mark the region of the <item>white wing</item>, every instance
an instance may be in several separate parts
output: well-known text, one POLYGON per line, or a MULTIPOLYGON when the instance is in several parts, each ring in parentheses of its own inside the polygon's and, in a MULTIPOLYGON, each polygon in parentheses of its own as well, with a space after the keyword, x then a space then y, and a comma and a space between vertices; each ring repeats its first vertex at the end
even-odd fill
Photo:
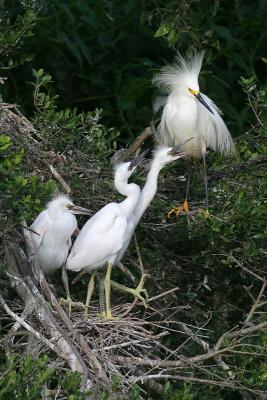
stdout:
POLYGON ((31 232, 32 239, 36 247, 39 247, 42 241, 44 233, 52 226, 53 222, 49 216, 47 210, 43 210, 37 217, 30 227, 34 232, 31 232), (37 234, 33 233, 35 232, 39 233, 37 234))
POLYGON ((222 114, 220 110, 211 99, 207 96, 201 93, 201 95, 205 101, 212 110, 213 114, 208 110, 204 106, 198 102, 199 111, 198 128, 199 135, 205 138, 206 146, 212 148, 215 152, 219 152, 223 154, 235 153, 235 147, 233 141, 229 132, 220 114, 222 114))
POLYGON ((168 125, 168 114, 171 113, 171 104, 167 103, 164 108, 162 114, 161 121, 158 128, 158 133, 157 138, 160 144, 166 146, 172 146, 175 144, 176 140, 175 135, 173 131, 168 125))
POLYGON ((118 204, 114 203, 110 203, 93 216, 84 226, 80 232, 73 246, 67 261, 67 269, 78 271, 85 267, 96 267, 104 265, 113 254, 115 254, 122 249, 127 225, 127 219, 122 215, 118 204))

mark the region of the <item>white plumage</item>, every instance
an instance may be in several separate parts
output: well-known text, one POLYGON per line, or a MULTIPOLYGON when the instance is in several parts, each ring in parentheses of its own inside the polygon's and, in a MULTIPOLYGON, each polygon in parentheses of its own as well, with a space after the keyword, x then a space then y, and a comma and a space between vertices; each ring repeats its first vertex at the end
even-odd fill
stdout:
MULTIPOLYGON (((141 193, 139 186, 133 183, 129 184, 128 180, 134 171, 136 167, 132 168, 130 162, 122 164, 116 169, 114 182, 116 188, 119 193, 128 197, 120 203, 110 203, 97 212, 83 227, 74 243, 66 264, 67 270, 78 271, 83 269, 87 272, 94 271, 108 264, 108 271, 105 280, 107 319, 111 318, 111 313, 109 304, 110 282, 111 267, 119 263, 126 251, 132 236, 135 228, 144 212, 147 208, 154 197, 157 189, 157 180, 160 170, 168 163, 188 154, 188 152, 177 154, 178 149, 164 148, 156 151, 152 163, 145 185, 141 193)), ((94 274, 89 282, 86 306, 86 316, 89 303, 94 287, 94 274)), ((134 294, 135 292, 132 288, 130 293, 134 294)))
MULTIPOLYGON (((93 271, 108 265, 106 276, 104 282, 106 302, 106 312, 104 316, 108 319, 112 318, 110 306, 110 279, 112 266, 117 264, 120 259, 120 253, 127 239, 127 231, 128 221, 138 201, 140 193, 140 187, 133 183, 128 184, 128 180, 135 170, 139 160, 121 164, 117 167, 114 180, 117 191, 127 198, 119 203, 109 203, 96 213, 83 227, 74 243, 66 264, 66 269, 74 271, 79 271, 82 269, 87 272, 93 271)), ((94 272, 88 285, 85 313, 85 317, 87 317, 89 304, 94 288, 94 272)))
POLYGON ((131 163, 130 162, 119 165, 116 170, 115 175, 115 186, 120 194, 127 196, 121 203, 110 203, 105 206, 86 222, 75 241, 67 261, 67 269, 77 271, 84 269, 88 272, 102 267, 109 263, 115 265, 118 261, 118 255, 124 244, 128 221, 139 199, 140 191, 139 186, 133 183, 128 184, 128 180, 136 168, 129 169, 131 163))
POLYGON ((75 206, 67 196, 63 195, 60 195, 48 203, 47 208, 38 215, 36 219, 30 227, 34 232, 31 233, 32 239, 37 251, 37 256, 40 266, 45 273, 50 273, 56 270, 62 266, 66 260, 71 244, 71 237, 77 227, 77 222, 76 217, 72 214, 90 214, 89 210, 75 206))
POLYGON ((202 158, 205 154, 207 149, 210 148, 216 152, 223 154, 228 154, 234 151, 234 145, 230 134, 221 116, 221 112, 214 102, 205 95, 199 92, 199 88, 198 79, 204 55, 204 52, 197 53, 190 59, 185 59, 179 54, 176 59, 176 65, 163 67, 159 75, 154 78, 154 83, 162 87, 164 91, 168 93, 167 101, 163 111, 158 132, 159 138, 159 142, 164 145, 171 146, 177 144, 181 144, 187 140, 193 138, 184 145, 184 150, 195 149, 199 149, 199 151, 194 151, 193 156, 197 158, 202 158))

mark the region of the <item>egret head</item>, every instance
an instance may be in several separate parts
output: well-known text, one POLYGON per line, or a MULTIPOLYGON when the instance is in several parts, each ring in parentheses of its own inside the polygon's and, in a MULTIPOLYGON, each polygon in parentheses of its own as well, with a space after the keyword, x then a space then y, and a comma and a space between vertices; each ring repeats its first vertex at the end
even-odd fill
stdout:
POLYGON ((154 161, 156 161, 159 165, 162 168, 171 162, 183 157, 190 156, 193 154, 194 150, 182 151, 182 149, 183 145, 176 145, 178 146, 170 147, 161 147, 156 150, 154 154, 154 161))
POLYGON ((123 180, 128 180, 130 177, 135 171, 137 167, 141 162, 144 158, 147 152, 148 151, 145 151, 143 152, 132 160, 128 162, 122 163, 117 165, 115 171, 115 177, 119 178, 123 180))
POLYGON ((48 204, 47 208, 53 212, 61 213, 68 212, 72 214, 77 214, 90 215, 91 213, 88 209, 77 206, 72 202, 68 196, 61 194, 56 197, 51 201, 48 204))
POLYGON ((213 115, 213 111, 201 95, 199 89, 198 79, 202 64, 204 55, 204 51, 199 53, 195 53, 192 57, 187 59, 178 54, 176 58, 176 64, 163 67, 159 75, 154 78, 153 82, 160 86, 172 95, 176 96, 193 97, 209 110, 213 115))

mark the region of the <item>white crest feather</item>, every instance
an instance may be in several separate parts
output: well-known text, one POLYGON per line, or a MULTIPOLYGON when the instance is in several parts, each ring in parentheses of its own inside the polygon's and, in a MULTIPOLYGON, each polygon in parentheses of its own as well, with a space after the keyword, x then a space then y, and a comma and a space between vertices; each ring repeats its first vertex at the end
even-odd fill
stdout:
POLYGON ((187 143, 184 147, 185 150, 194 150, 194 157, 201 159, 209 147, 218 153, 225 154, 234 153, 235 149, 233 141, 229 132, 221 116, 221 111, 210 98, 199 92, 199 88, 198 79, 204 56, 204 51, 193 54, 192 58, 183 58, 179 53, 176 58, 176 64, 163 67, 159 75, 154 78, 154 83, 162 87, 169 93, 166 104, 163 110, 158 130, 157 141, 166 146, 171 146, 182 143, 191 138, 195 139, 187 143))
POLYGON ((164 66, 159 74, 153 78, 153 83, 162 88, 164 92, 169 92, 173 90, 178 86, 183 85, 188 81, 189 82, 197 83, 203 60, 204 55, 204 51, 196 53, 190 58, 184 58, 179 52, 175 58, 177 64, 164 66))

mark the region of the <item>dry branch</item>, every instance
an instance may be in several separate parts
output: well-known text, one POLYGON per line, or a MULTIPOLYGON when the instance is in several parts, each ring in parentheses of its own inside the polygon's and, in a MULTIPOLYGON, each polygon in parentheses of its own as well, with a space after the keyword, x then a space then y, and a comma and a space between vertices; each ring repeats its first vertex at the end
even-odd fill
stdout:
POLYGON ((47 166, 52 174, 55 178, 60 184, 64 192, 68 194, 71 193, 71 189, 69 185, 67 183, 59 173, 47 160, 43 160, 43 161, 47 166))

